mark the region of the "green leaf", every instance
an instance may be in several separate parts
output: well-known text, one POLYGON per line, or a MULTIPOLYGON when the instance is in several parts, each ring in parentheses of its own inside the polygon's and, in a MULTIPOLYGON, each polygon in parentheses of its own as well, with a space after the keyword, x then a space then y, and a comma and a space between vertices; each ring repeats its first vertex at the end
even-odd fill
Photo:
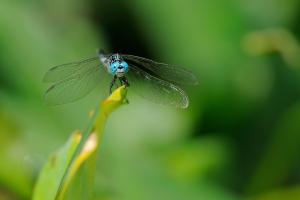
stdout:
POLYGON ((61 200, 66 199, 70 199, 74 200, 78 199, 82 200, 83 199, 87 199, 91 194, 91 188, 93 185, 93 168, 90 164, 95 164, 94 160, 96 151, 98 146, 98 139, 96 133, 92 133, 87 140, 78 156, 75 158, 70 167, 67 174, 61 189, 58 194, 58 198, 57 199, 61 200), (88 168, 83 168, 88 165, 88 168))
POLYGON ((34 191, 33 200, 53 200, 56 196, 63 178, 70 163, 82 138, 82 134, 78 131, 77 131, 71 135, 71 136, 64 146, 51 156, 50 157, 41 172, 34 191))
POLYGON ((88 137, 84 137, 82 133, 78 131, 72 135, 68 142, 55 154, 49 159, 41 173, 34 192, 33 200, 52 200, 57 199, 61 200, 70 199, 74 200, 91 199, 94 182, 94 177, 96 166, 97 150, 101 141, 101 138, 107 118, 112 112, 122 105, 128 102, 126 98, 127 91, 125 86, 121 86, 112 93, 106 100, 101 103, 99 114, 93 124, 91 132, 87 132, 88 137))
POLYGON ((58 199, 61 200, 65 199, 76 200, 91 199, 92 191, 94 183, 94 177, 96 165, 97 154, 97 150, 101 143, 101 139, 107 118, 111 113, 122 105, 128 102, 126 98, 127 92, 125 86, 121 86, 114 91, 106 100, 101 103, 99 115, 97 117, 92 128, 92 132, 88 138, 85 142, 79 154, 77 155, 69 169, 63 184, 61 190, 58 195, 58 199))

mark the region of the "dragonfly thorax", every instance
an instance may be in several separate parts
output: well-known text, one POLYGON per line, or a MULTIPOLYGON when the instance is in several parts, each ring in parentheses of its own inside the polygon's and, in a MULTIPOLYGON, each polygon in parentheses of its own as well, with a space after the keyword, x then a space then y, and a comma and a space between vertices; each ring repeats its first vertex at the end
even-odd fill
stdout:
POLYGON ((119 54, 114 54, 110 56, 109 61, 110 59, 108 70, 112 75, 115 75, 119 77, 123 77, 129 70, 129 66, 128 66, 127 62, 125 62, 119 54))

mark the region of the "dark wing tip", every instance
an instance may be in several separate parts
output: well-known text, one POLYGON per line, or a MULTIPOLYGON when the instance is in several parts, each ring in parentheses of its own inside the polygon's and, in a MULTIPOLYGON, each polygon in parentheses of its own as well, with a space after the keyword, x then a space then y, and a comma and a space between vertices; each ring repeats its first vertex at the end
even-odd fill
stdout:
POLYGON ((56 105, 56 104, 50 101, 48 97, 50 91, 54 89, 55 87, 55 85, 51 85, 46 91, 43 96, 43 99, 45 103, 47 106, 51 106, 56 105))
POLYGON ((189 105, 189 101, 188 98, 186 102, 183 103, 185 104, 180 105, 179 108, 183 109, 187 109, 189 105))
POLYGON ((60 102, 55 100, 56 99, 51 99, 51 94, 50 94, 52 90, 54 90, 56 87, 56 85, 54 84, 52 85, 48 88, 44 94, 43 98, 44 100, 45 105, 50 106, 57 106, 68 103, 73 102, 71 101, 64 101, 60 102))
POLYGON ((49 76, 52 76, 50 75, 52 71, 59 67, 60 65, 57 66, 55 66, 49 69, 45 74, 42 80, 42 82, 47 83, 49 83, 54 82, 54 80, 53 82, 49 76))
POLYGON ((47 74, 49 73, 46 73, 42 79, 42 82, 46 83, 50 83, 51 81, 48 76, 47 74))
POLYGON ((182 105, 181 103, 180 108, 184 109, 188 108, 189 104, 189 98, 185 91, 180 88, 181 90, 181 94, 183 94, 182 97, 182 105))

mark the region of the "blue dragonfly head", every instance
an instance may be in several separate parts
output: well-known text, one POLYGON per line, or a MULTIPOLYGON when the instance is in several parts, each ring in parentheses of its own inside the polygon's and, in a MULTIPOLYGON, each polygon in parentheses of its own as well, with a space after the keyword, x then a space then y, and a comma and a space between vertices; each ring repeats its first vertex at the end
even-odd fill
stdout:
POLYGON ((123 76, 123 75, 129 71, 129 67, 127 63, 128 62, 126 62, 122 60, 115 60, 117 61, 113 61, 110 65, 109 72, 113 75, 117 75, 119 77, 123 76))

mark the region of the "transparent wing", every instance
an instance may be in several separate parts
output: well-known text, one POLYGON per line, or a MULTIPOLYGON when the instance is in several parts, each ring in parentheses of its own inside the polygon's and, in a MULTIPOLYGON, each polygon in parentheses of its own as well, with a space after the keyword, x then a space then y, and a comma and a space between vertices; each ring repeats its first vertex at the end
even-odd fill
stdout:
POLYGON ((134 65, 131 65, 130 72, 129 70, 128 76, 130 87, 137 93, 143 97, 152 101, 159 104, 167 105, 171 105, 177 107, 183 108, 187 108, 189 103, 188 97, 182 89, 175 85, 166 81, 160 79, 140 69, 134 65))
POLYGON ((76 75, 84 73, 89 70, 91 66, 96 66, 94 65, 100 64, 98 56, 93 58, 91 58, 84 60, 65 64, 56 66, 50 69, 45 75, 43 81, 46 82, 52 83, 64 80, 65 79, 69 78, 72 76, 76 76, 76 75))
MULTIPOLYGON (((68 69, 64 71, 62 65, 59 70, 63 72, 68 72, 63 75, 59 75, 58 71, 53 72, 49 73, 48 77, 54 78, 51 81, 58 80, 60 81, 54 83, 53 85, 49 87, 44 96, 46 103, 52 105, 57 105, 75 101, 85 96, 90 92, 98 85, 100 85, 102 80, 106 73, 103 66, 98 63, 93 63, 93 65, 89 64, 83 66, 82 64, 72 65, 73 69, 77 68, 77 71, 73 71, 68 69), (54 76, 50 76, 52 74, 54 76)), ((71 65, 63 65, 68 68, 71 65)))
POLYGON ((132 55, 122 55, 123 58, 127 61, 129 65, 134 65, 139 68, 140 68, 144 71, 145 71, 162 79, 167 81, 184 85, 196 85, 198 84, 198 80, 196 76, 191 72, 185 69, 181 68, 177 66, 161 63, 145 58, 132 55))

